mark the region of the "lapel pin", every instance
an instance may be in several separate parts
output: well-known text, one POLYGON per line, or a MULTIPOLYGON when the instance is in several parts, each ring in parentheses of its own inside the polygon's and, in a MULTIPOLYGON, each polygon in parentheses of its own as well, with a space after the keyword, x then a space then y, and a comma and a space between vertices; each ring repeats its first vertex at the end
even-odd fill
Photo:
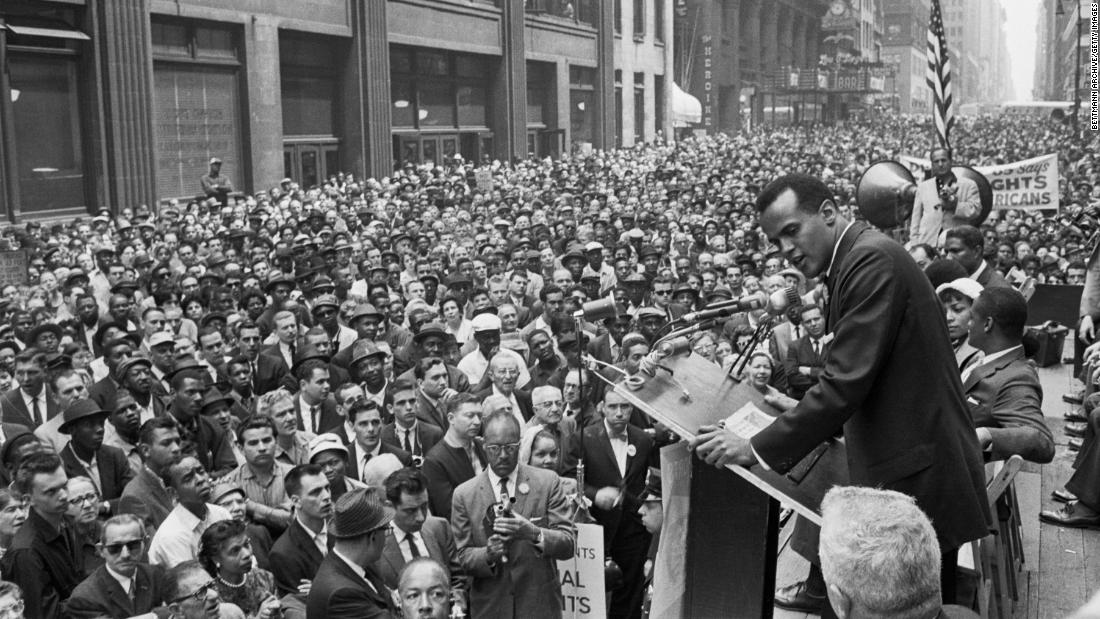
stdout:
POLYGON ((521 482, 518 486, 518 490, 520 494, 528 494, 530 491, 530 486, 525 482, 521 482))
POLYGON ((627 454, 629 457, 633 457, 637 454, 637 450, 634 444, 629 444, 627 447, 627 454))

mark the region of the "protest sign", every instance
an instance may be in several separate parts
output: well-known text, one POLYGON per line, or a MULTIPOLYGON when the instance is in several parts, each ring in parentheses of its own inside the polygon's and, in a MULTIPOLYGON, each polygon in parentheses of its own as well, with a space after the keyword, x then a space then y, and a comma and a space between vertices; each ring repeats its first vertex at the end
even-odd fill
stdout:
MULTIPOLYGON (((1058 159, 1056 154, 1049 154, 1017 162, 991 166, 974 166, 974 168, 988 179, 992 188, 994 210, 1024 210, 1059 209, 1058 159)), ((899 160, 911 170, 927 169, 931 166, 929 160, 900 154, 899 160)), ((919 182, 920 174, 915 174, 919 182)))
POLYGON ((0 251, 0 286, 15 285, 22 285, 27 283, 28 277, 28 265, 26 253, 20 249, 15 251, 0 251))
POLYGON ((558 568, 564 602, 562 618, 575 619, 604 619, 606 614, 603 535, 603 527, 595 524, 576 524, 577 534, 574 557, 567 560, 558 561, 558 568))

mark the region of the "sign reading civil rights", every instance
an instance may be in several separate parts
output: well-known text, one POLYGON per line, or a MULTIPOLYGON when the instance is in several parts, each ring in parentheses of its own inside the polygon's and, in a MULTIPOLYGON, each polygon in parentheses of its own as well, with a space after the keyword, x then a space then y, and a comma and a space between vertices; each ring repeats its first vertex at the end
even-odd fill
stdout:
MULTIPOLYGON (((975 169, 987 178, 993 187, 993 210, 1024 210, 1059 209, 1058 159, 1056 154, 1049 154, 1013 163, 991 166, 975 166, 975 169)), ((911 169, 927 170, 931 163, 926 159, 901 155, 898 159, 911 169)))
POLYGON ((13 251, 0 251, 0 286, 15 285, 22 285, 27 283, 28 279, 28 265, 26 253, 20 249, 13 251))
POLYGON ((562 618, 573 619, 606 619, 605 580, 604 569, 603 528, 598 524, 576 524, 577 532, 574 557, 568 560, 558 561, 558 568, 564 602, 562 618))

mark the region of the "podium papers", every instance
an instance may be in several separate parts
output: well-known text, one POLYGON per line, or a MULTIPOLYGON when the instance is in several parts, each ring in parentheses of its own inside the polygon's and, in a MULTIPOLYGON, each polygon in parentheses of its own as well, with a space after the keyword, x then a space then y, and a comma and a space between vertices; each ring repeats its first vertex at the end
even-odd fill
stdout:
MULTIPOLYGON (((616 386, 616 391, 635 406, 682 437, 695 438, 701 425, 715 425, 751 403, 758 410, 774 416, 780 413, 764 401, 763 395, 743 381, 739 382, 727 376, 722 368, 693 353, 663 358, 653 377, 646 377, 641 386, 635 389, 621 383, 616 386)), ((769 496, 791 507, 799 514, 820 526, 819 506, 822 496, 802 488, 788 476, 769 471, 757 464, 749 468, 733 465, 726 467, 769 496)))

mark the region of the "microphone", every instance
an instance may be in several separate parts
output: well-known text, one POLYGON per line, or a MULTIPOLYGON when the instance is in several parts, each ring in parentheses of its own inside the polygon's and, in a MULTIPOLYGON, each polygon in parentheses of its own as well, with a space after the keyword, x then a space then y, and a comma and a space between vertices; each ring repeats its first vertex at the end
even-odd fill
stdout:
POLYGON ((792 286, 783 290, 779 290, 769 295, 761 292, 738 299, 713 304, 700 311, 686 314, 681 317, 681 321, 690 322, 726 317, 741 312, 762 309, 767 309, 770 313, 778 314, 784 311, 791 303, 788 299, 798 297, 797 292, 792 286))

